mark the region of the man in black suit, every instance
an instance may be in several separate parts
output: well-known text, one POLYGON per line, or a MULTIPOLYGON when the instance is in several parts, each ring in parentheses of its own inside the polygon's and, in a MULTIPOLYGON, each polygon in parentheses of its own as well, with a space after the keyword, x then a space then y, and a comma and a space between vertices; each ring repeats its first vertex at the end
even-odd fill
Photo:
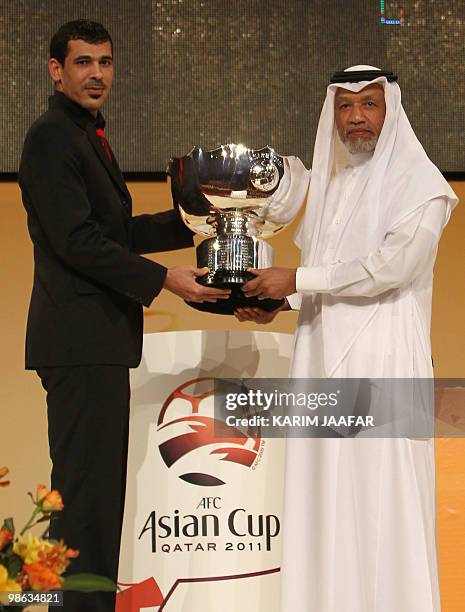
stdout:
MULTIPOLYGON (((199 301, 226 298, 229 292, 203 287, 194 281, 207 270, 186 266, 167 269, 139 254, 193 246, 192 236, 175 210, 151 215, 131 216, 131 197, 103 131, 105 122, 99 110, 110 91, 113 79, 112 40, 101 24, 82 20, 64 24, 52 38, 48 68, 56 88, 48 109, 33 125, 27 134, 18 175, 34 251, 35 270, 26 337, 26 368, 37 370, 47 394, 49 442, 52 462, 52 487, 61 491, 65 508, 51 523, 50 535, 81 551, 69 570, 73 572, 92 572, 108 576, 116 581, 125 487, 129 408, 129 368, 139 365, 142 345, 142 305, 148 307, 163 287, 184 299, 199 301)), ((65 593, 66 612, 108 612, 114 610, 114 594, 65 593)))

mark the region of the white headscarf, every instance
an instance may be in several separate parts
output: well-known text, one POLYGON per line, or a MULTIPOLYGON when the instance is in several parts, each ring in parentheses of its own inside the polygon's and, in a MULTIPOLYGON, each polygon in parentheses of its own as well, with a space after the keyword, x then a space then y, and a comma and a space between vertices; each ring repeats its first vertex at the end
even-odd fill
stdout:
MULTIPOLYGON (((318 265, 321 246, 325 241, 325 236, 319 236, 328 186, 331 178, 341 165, 341 159, 346 153, 337 133, 334 117, 334 100, 336 89, 341 88, 354 92, 359 92, 368 85, 379 83, 385 88, 386 116, 373 156, 366 164, 347 204, 340 226, 346 229, 348 220, 354 221, 357 216, 363 225, 357 224, 361 236, 355 241, 350 233, 341 233, 336 255, 345 261, 366 255, 380 246, 387 232, 393 229, 430 200, 441 197, 446 199, 448 206, 448 216, 458 200, 455 194, 434 164, 430 161, 415 134, 401 104, 401 92, 397 83, 387 81, 386 77, 382 76, 369 81, 339 83, 329 85, 319 122, 314 151, 309 195, 304 219, 295 236, 296 244, 302 249, 302 265, 309 266, 318 265)), ((368 70, 380 70, 370 66, 353 66, 345 71, 368 70)))

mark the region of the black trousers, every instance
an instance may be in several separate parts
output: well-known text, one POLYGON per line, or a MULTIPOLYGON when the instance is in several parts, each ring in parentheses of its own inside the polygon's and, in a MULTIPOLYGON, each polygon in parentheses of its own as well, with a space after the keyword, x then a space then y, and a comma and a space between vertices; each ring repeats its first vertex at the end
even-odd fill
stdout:
MULTIPOLYGON (((72 561, 67 574, 89 572, 109 577, 116 583, 125 494, 129 417, 129 372, 127 366, 97 366, 44 367, 37 370, 47 394, 49 447, 52 464, 51 487, 60 491, 65 508, 54 515, 50 525, 50 538, 63 539, 66 545, 80 551, 80 555, 72 561)), ((114 612, 115 594, 102 592, 82 593, 65 591, 63 612, 114 612)))

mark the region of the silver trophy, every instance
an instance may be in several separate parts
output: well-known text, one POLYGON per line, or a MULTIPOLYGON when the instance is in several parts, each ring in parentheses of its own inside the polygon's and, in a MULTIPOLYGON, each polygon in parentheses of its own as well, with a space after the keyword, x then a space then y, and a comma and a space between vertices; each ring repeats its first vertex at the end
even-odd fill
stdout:
POLYGON ((299 158, 278 156, 269 146, 255 150, 239 144, 228 144, 209 151, 196 147, 185 157, 171 159, 168 170, 170 177, 174 205, 179 208, 183 221, 193 232, 207 238, 197 246, 197 267, 209 267, 209 273, 197 281, 211 287, 231 288, 231 297, 227 300, 219 300, 215 303, 188 303, 199 310, 223 314, 232 314, 236 308, 257 306, 266 310, 273 310, 281 304, 282 300, 246 298, 241 290, 242 285, 254 275, 247 272, 248 268, 260 269, 272 266, 272 247, 264 240, 273 236, 294 219, 304 199, 308 182, 308 173, 299 158))

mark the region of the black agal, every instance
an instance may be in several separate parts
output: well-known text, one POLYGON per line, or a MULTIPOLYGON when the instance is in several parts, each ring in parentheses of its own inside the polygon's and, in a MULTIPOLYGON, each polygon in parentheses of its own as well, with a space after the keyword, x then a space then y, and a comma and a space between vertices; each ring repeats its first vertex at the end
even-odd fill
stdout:
POLYGON ((393 72, 380 70, 362 70, 358 71, 339 71, 334 73, 330 79, 330 83, 334 83, 370 81, 383 76, 385 76, 388 82, 396 81, 399 78, 393 72))

